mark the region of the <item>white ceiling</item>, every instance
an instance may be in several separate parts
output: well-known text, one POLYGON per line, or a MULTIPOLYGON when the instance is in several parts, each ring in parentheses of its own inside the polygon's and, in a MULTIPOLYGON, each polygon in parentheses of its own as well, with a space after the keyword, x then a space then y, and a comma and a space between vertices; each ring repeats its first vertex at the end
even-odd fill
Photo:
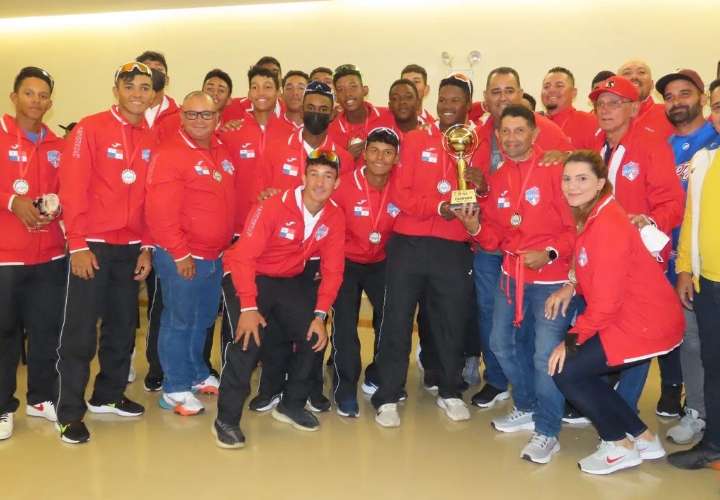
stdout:
POLYGON ((43 16, 94 13, 142 10, 166 9, 241 5, 297 2, 302 0, 64 0, 0 0, 0 18, 43 16))

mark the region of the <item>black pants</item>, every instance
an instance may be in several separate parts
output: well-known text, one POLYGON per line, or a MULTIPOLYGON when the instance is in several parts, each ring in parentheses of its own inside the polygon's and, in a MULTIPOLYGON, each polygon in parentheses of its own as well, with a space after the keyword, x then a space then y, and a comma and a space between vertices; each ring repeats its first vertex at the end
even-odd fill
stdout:
MULTIPOLYGON (((287 370, 292 352, 291 348, 283 340, 283 335, 272 334, 273 325, 268 325, 268 332, 267 349, 262 350, 260 359, 262 363, 258 392, 262 396, 269 397, 282 393, 288 375, 287 370)), ((310 396, 317 397, 323 393, 324 379, 324 367, 323 363, 325 352, 325 348, 321 351, 316 353, 310 378, 310 396)), ((314 306, 320 281, 319 274, 319 259, 308 261, 302 274, 298 277, 310 291, 314 306)))
POLYGON ((101 369, 97 375, 91 400, 95 405, 117 401, 123 397, 130 365, 130 354, 134 344, 138 313, 138 282, 134 280, 134 271, 140 250, 139 245, 111 245, 103 243, 89 243, 90 249, 96 256, 100 269, 95 271, 95 278, 86 281, 68 272, 69 277, 63 322, 60 334, 58 352, 59 393, 57 406, 58 418, 62 424, 82 419, 86 410, 84 397, 89 378, 90 364, 97 350, 101 369), (97 320, 101 318, 99 349, 97 339, 97 320))
MULTIPOLYGON (((357 396, 357 385, 362 368, 361 355, 361 346, 357 330, 362 294, 364 290, 373 308, 373 326, 375 334, 373 352, 376 353, 378 334, 382 320, 382 313, 384 302, 385 280, 385 261, 371 264, 360 264, 346 259, 343 281, 338 293, 333 309, 333 351, 334 373, 333 394, 336 402, 343 402, 355 400, 357 396)), ((372 370, 369 366, 365 377, 371 379, 367 373, 372 370)))
POLYGON ((576 353, 567 356, 562 372, 552 378, 568 401, 592 422, 603 441, 618 441, 624 439, 629 434, 636 437, 643 433, 647 428, 637 414, 607 382, 605 375, 632 366, 638 363, 609 367, 607 363, 607 359, 598 334, 579 347, 576 353))
POLYGON ((720 282, 711 281, 701 276, 700 281, 700 292, 696 293, 694 301, 694 309, 697 316, 701 349, 701 357, 704 370, 704 393, 706 409, 706 427, 703 440, 715 447, 720 447, 720 282))
MULTIPOLYGON (((148 300, 148 308, 147 313, 148 325, 148 329, 146 337, 146 357, 148 364, 148 376, 153 378, 162 379, 163 373, 158 352, 158 340, 160 328, 160 319, 162 314, 163 306, 160 279, 153 270, 148 276, 146 281, 148 300)), ((213 340, 214 325, 208 328, 204 348, 204 357, 207 367, 212 370, 212 365, 210 360, 213 340)), ((222 326, 226 327, 224 321, 222 326)))
POLYGON ((461 397, 459 390, 463 349, 469 310, 469 297, 472 293, 472 254, 468 245, 464 243, 428 237, 412 237, 396 235, 389 241, 387 249, 386 299, 376 361, 381 384, 371 400, 376 408, 383 404, 397 402, 407 373, 408 359, 411 347, 411 335, 416 306, 424 295, 430 333, 437 351, 440 365, 439 394, 442 398, 461 397))
POLYGON ((16 374, 23 338, 23 331, 27 332, 28 340, 28 382, 27 403, 32 405, 47 401, 55 401, 57 396, 57 377, 55 369, 57 341, 61 323, 66 281, 65 258, 41 264, 22 266, 0 266, 0 414, 16 411, 20 402, 14 396, 16 388, 16 374))
MULTIPOLYGON (((246 351, 242 351, 242 345, 238 343, 230 343, 226 346, 225 363, 222 371, 218 402, 218 420, 228 424, 237 424, 240 420, 244 403, 250 391, 250 382, 252 373, 263 351, 278 345, 293 352, 287 366, 282 369, 288 373, 282 398, 282 405, 290 409, 298 409, 304 407, 310 391, 310 378, 316 356, 311 347, 318 339, 314 335, 309 342, 306 338, 307 330, 313 318, 314 300, 305 280, 299 277, 289 278, 274 278, 258 276, 256 282, 258 291, 257 302, 259 311, 272 329, 261 329, 261 347, 251 339, 246 351)), ((240 304, 231 282, 224 284, 223 294, 225 298, 233 336, 240 313, 240 304)))

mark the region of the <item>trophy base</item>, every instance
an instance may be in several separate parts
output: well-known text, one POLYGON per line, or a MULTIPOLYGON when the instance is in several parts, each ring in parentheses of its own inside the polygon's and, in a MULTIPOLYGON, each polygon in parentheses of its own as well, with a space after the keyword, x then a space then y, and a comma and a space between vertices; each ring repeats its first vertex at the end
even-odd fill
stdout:
POLYGON ((464 190, 456 190, 452 191, 451 195, 450 206, 451 209, 456 209, 468 204, 477 205, 477 197, 475 191, 470 189, 464 190))

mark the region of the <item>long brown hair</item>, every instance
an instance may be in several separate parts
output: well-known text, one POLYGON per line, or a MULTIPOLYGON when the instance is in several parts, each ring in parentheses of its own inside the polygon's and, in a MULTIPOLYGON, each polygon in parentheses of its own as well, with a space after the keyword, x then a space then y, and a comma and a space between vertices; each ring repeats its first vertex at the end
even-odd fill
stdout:
POLYGON ((588 164, 593 173, 599 179, 604 179, 605 182, 603 187, 592 201, 583 207, 572 207, 572 211, 579 231, 583 228, 588 217, 599 200, 612 193, 612 185, 608 177, 608 168, 600 154, 595 151, 589 150, 577 150, 569 155, 564 162, 564 166, 571 162, 576 162, 588 164))

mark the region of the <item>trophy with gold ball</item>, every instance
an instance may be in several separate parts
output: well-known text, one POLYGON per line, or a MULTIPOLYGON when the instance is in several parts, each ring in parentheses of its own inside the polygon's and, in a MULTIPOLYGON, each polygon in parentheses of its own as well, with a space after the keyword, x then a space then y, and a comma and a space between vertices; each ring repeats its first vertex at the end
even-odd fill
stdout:
MULTIPOLYGON (((467 160, 472 157, 478 145, 478 139, 474 129, 464 124, 457 124, 448 128, 443 135, 443 147, 446 152, 457 161, 457 166, 458 189, 451 192, 450 208, 454 209, 466 204, 476 204, 477 200, 475 191, 468 188, 465 178, 465 173, 467 166, 467 160)), ((448 179, 444 179, 439 182, 445 184, 437 189, 442 193, 444 188, 446 193, 451 189, 448 179)))

